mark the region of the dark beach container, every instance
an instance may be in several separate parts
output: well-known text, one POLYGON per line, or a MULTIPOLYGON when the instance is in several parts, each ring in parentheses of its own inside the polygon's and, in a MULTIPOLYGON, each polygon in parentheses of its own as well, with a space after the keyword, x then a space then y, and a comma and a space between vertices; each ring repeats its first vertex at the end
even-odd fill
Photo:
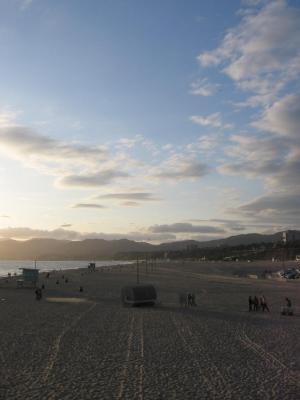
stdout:
POLYGON ((155 287, 152 285, 135 285, 133 286, 127 286, 122 289, 121 297, 123 305, 133 305, 131 306, 140 305, 155 305, 157 300, 157 293, 155 287))

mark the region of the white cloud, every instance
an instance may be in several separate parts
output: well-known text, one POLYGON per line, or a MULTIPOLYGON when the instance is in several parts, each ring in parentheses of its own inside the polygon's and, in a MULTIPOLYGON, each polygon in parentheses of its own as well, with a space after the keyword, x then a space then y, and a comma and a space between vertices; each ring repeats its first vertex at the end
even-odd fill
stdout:
POLYGON ((211 154, 212 150, 213 150, 219 145, 220 141, 220 135, 213 134, 209 134, 207 135, 203 135, 198 138, 195 142, 189 143, 189 144, 185 146, 185 148, 188 152, 195 153, 199 153, 199 152, 207 154, 211 154))
POLYGON ((263 178, 266 186, 269 190, 278 191, 280 187, 282 190, 286 190, 293 192, 299 187, 300 165, 300 146, 291 144, 286 138, 280 137, 267 137, 249 136, 235 135, 230 138, 234 145, 226 147, 227 154, 234 160, 221 165, 218 169, 222 174, 242 175, 254 178, 263 178))
MULTIPOLYGON (((231 136, 229 145, 225 147, 226 163, 224 159, 217 170, 223 174, 240 175, 262 180, 265 192, 258 198, 236 207, 232 212, 240 213, 248 221, 263 221, 267 223, 293 224, 293 219, 298 222, 300 190, 299 182, 300 170, 300 98, 298 82, 300 77, 300 9, 290 6, 287 1, 281 0, 268 1, 244 0, 243 5, 250 8, 242 9, 240 13, 241 19, 237 26, 227 31, 220 45, 211 51, 205 51, 197 58, 203 67, 216 66, 231 79, 238 89, 246 93, 248 97, 237 105, 251 107, 261 107, 260 114, 252 119, 251 132, 231 136), (258 129, 256 133, 252 133, 254 128, 258 129)), ((222 124, 215 112, 212 119, 194 116, 194 122, 204 126, 213 125, 219 128, 222 124)))
POLYGON ((143 141, 144 139, 142 135, 136 135, 132 138, 123 138, 119 139, 116 143, 116 147, 122 149, 122 148, 126 149, 130 149, 134 147, 137 144, 143 141))
POLYGON ((257 128, 276 134, 283 136, 287 136, 295 138, 300 141, 300 94, 294 93, 285 96, 281 99, 277 101, 270 107, 265 110, 261 119, 252 124, 257 128))
POLYGON ((221 113, 217 112, 206 116, 196 115, 191 116, 190 119, 192 122, 198 125, 207 127, 211 126, 215 128, 223 128, 227 129, 232 127, 232 125, 223 123, 222 119, 221 118, 221 113))
POLYGON ((198 60, 204 66, 216 66, 221 64, 225 73, 243 90, 256 93, 254 97, 248 99, 247 105, 269 104, 275 98, 277 93, 281 90, 290 82, 298 78, 300 73, 300 13, 299 9, 288 6, 287 2, 282 0, 275 0, 267 3, 264 7, 245 15, 237 27, 229 30, 226 34, 220 46, 214 50, 205 52, 199 55, 198 60))
POLYGON ((69 162, 74 163, 75 159, 78 162, 86 164, 96 164, 104 160, 107 156, 106 149, 102 146, 88 146, 77 144, 72 144, 54 139, 44 135, 40 135, 30 128, 16 125, 12 126, 0 127, 0 148, 7 156, 7 154, 26 163, 30 163, 30 161, 42 161, 69 162))
POLYGON ((270 222, 280 224, 287 226, 292 226, 299 229, 300 225, 300 193, 278 192, 272 192, 272 193, 263 195, 247 203, 241 205, 232 212, 260 222, 270 222))
POLYGON ((190 84, 190 89, 189 93, 195 95, 199 96, 203 96, 205 97, 214 95, 217 91, 219 86, 218 84, 209 83, 206 77, 205 79, 198 80, 190 84))
POLYGON ((152 175, 154 178, 161 179, 174 180, 176 181, 186 179, 195 179, 200 178, 206 175, 211 172, 211 168, 207 165, 199 161, 195 161, 181 160, 180 163, 174 165, 173 159, 165 163, 162 168, 158 167, 152 169, 152 175))
POLYGON ((121 157, 120 152, 114 155, 110 155, 106 146, 100 145, 87 145, 57 140, 45 135, 41 135, 37 133, 32 129, 27 127, 13 125, 11 126, 0 127, 0 150, 4 155, 19 161, 25 166, 36 169, 39 173, 43 173, 52 176, 56 177, 55 183, 57 187, 67 187, 90 188, 106 185, 117 179, 129 177, 129 174, 124 170, 134 167, 133 161, 127 157, 121 157))

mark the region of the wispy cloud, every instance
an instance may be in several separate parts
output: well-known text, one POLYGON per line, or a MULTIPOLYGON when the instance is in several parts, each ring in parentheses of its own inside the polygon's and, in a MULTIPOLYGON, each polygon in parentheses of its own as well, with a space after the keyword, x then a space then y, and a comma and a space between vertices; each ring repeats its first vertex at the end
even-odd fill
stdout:
POLYGON ((20 9, 21 11, 25 11, 27 9, 31 7, 34 1, 35 0, 20 0, 20 9))
POLYGON ((300 199, 299 192, 295 193, 284 192, 272 192, 272 193, 261 196, 247 203, 241 205, 231 212, 250 218, 253 221, 268 222, 286 224, 299 228, 300 220, 300 199))
POLYGON ((146 192, 123 192, 121 193, 110 193, 102 195, 97 196, 94 198, 99 199, 125 200, 138 201, 158 201, 161 199, 157 197, 152 193, 146 192))
MULTIPOLYGON (((261 130, 266 131, 282 136, 289 137, 296 139, 300 145, 299 129, 300 123, 300 93, 292 93, 294 94, 289 94, 278 100, 264 111, 262 118, 252 124, 252 125, 261 130)), ((299 66, 300 69, 300 63, 299 66)))
POLYGON ((126 201, 124 203, 123 201, 120 205, 122 206, 129 207, 135 207, 140 206, 140 203, 133 201, 126 201))
POLYGON ((137 145, 139 143, 144 141, 144 139, 142 135, 136 135, 132 138, 122 138, 117 141, 115 145, 118 148, 130 149, 137 145))
POLYGON ((87 208, 98 209, 102 209, 106 208, 105 206, 93 203, 77 203, 72 206, 72 208, 87 208))
POLYGON ((74 159, 79 163, 92 164, 90 163, 96 164, 105 159, 107 155, 106 150, 102 147, 91 147, 78 144, 69 143, 54 139, 48 136, 36 133, 33 129, 26 127, 13 125, 0 128, 0 150, 24 162, 30 163, 30 161, 40 161, 65 162, 63 163, 70 162, 74 163, 74 159))
POLYGON ((216 84, 210 83, 207 78, 203 78, 205 79, 197 80, 195 81, 190 84, 190 89, 189 93, 198 96, 202 96, 206 97, 214 95, 217 91, 220 85, 216 84))
POLYGON ((199 152, 203 154, 210 155, 213 150, 220 144, 221 136, 217 134, 206 134, 208 135, 203 135, 198 138, 197 140, 186 145, 185 148, 189 153, 196 153, 198 154, 199 152))
POLYGON ((153 168, 151 172, 151 176, 157 179, 174 181, 188 179, 196 179, 201 178, 210 173, 211 169, 208 165, 196 160, 189 161, 180 159, 178 163, 174 162, 177 157, 176 155, 166 162, 160 167, 153 168))
POLYGON ((56 184, 60 187, 68 187, 89 188, 95 188, 103 186, 108 184, 118 178, 122 178, 130 176, 127 173, 115 170, 116 169, 110 169, 104 170, 94 173, 86 174, 71 175, 67 175, 57 179, 56 184))
POLYGON ((283 0, 267 2, 265 6, 245 15, 238 26, 227 32, 220 46, 213 50, 204 52, 199 55, 198 59, 202 66, 217 66, 222 65, 223 70, 242 90, 255 93, 254 97, 249 98, 246 104, 254 106, 261 104, 270 104, 275 98, 278 92, 282 90, 289 82, 298 78, 300 73, 300 14, 299 9, 291 7, 283 0))
POLYGON ((173 223, 175 224, 155 225, 149 228, 149 231, 155 233, 161 233, 165 232, 172 233, 208 233, 212 234, 217 233, 225 233, 225 230, 223 228, 211 226, 198 225, 194 225, 189 223, 173 223))
POLYGON ((206 127, 210 127, 211 126, 215 128, 222 128, 227 129, 232 128, 232 124, 225 123, 222 121, 221 114, 218 112, 211 114, 206 116, 196 115, 191 116, 190 119, 192 122, 198 125, 206 127))
POLYGON ((10 127, 15 125, 15 121, 17 117, 18 113, 6 107, 6 108, 0 110, 0 128, 5 128, 10 127))
MULTIPOLYGON (((299 215, 300 209, 298 199, 300 195, 299 181, 300 167, 300 141, 299 136, 300 114, 300 97, 297 82, 300 76, 300 9, 293 7, 283 0, 255 2, 246 0, 243 5, 252 9, 243 9, 240 15, 242 20, 236 27, 229 29, 218 47, 200 54, 198 60, 204 68, 210 66, 219 68, 220 72, 226 74, 240 91, 246 93, 247 98, 238 104, 248 107, 259 107, 249 126, 248 132, 230 136, 230 144, 225 146, 226 161, 216 169, 223 174, 238 175, 262 181, 265 193, 253 200, 236 207, 232 212, 237 213, 246 218, 249 224, 251 220, 257 223, 260 218, 267 223, 276 221, 282 225, 293 221, 293 215, 299 215)), ((200 118, 198 121, 201 125, 210 122, 200 118)), ((217 118, 215 124, 220 124, 217 118)))
POLYGON ((220 227, 228 232, 232 231, 234 232, 238 232, 246 230, 246 226, 242 220, 237 220, 217 218, 208 219, 202 219, 204 220, 198 219, 192 219, 189 221, 198 223, 200 222, 203 223, 217 224, 220 227))

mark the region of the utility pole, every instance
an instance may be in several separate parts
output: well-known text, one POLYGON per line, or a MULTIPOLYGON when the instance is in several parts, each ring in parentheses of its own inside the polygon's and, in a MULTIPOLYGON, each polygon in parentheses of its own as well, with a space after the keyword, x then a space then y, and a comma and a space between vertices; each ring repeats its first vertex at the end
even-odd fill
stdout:
POLYGON ((138 285, 140 283, 139 272, 139 260, 137 256, 136 267, 136 279, 138 285))

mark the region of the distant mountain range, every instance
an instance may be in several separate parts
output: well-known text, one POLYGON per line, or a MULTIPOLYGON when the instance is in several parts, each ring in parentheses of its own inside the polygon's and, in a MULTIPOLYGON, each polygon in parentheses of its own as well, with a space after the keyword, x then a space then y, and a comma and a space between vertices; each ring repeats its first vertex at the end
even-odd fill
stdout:
MULTIPOLYGON (((32 239, 25 241, 19 241, 10 239, 0 240, 0 259, 29 260, 90 260, 111 259, 121 254, 142 252, 140 253, 149 253, 173 251, 196 247, 201 248, 246 245, 264 243, 277 242, 282 239, 282 231, 271 235, 256 234, 256 233, 233 236, 226 238, 200 242, 192 240, 179 241, 155 245, 144 242, 137 242, 125 239, 117 240, 91 239, 80 241, 73 241, 49 239, 32 239)), ((300 240, 300 231, 288 231, 296 240, 300 240)))

